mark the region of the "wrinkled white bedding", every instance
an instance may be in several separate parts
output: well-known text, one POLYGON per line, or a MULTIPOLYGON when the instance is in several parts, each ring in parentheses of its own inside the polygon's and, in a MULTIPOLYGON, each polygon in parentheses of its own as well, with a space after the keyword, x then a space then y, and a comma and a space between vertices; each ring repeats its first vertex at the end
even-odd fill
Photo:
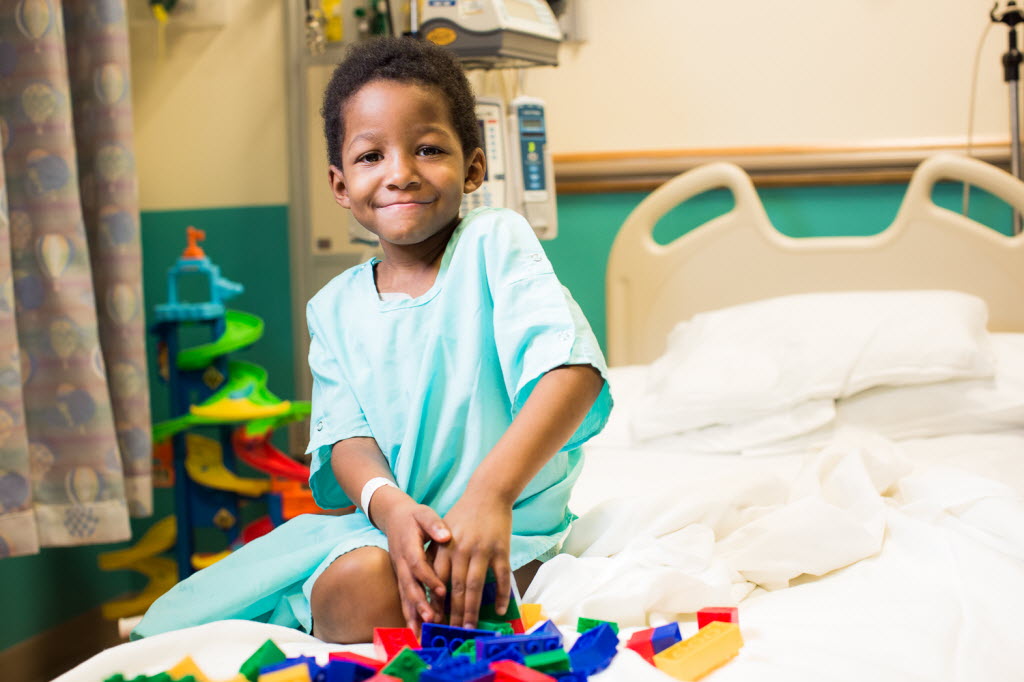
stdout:
MULTIPOLYGON (((627 416, 642 396, 643 367, 613 370, 611 380, 618 407, 606 432, 586 446, 585 467, 570 504, 579 517, 562 553, 543 566, 523 600, 541 603, 571 640, 578 615, 619 621, 623 641, 637 628, 679 620, 684 637, 696 631, 694 612, 705 605, 738 605, 745 645, 736 659, 709 676, 708 680, 903 682, 907 680, 1013 682, 1024 680, 1024 656, 1020 656, 1019 614, 1024 611, 1024 353, 1024 335, 993 335, 1000 368, 995 377, 878 389, 835 403, 834 419, 807 438, 792 438, 795 420, 784 418, 748 424, 744 431, 689 433, 642 443, 630 437, 627 416), (711 453, 743 440, 742 450, 760 455, 711 453), (922 404, 925 411, 902 408, 922 404)), ((93 682, 121 671, 126 677, 161 672, 189 654, 215 679, 227 678, 265 639, 272 638, 289 654, 316 655, 324 663, 329 651, 347 648, 370 654, 372 646, 329 646, 296 631, 243 621, 223 621, 114 647, 61 676, 60 682, 93 682)), ((595 680, 671 680, 624 648, 610 667, 595 680)))

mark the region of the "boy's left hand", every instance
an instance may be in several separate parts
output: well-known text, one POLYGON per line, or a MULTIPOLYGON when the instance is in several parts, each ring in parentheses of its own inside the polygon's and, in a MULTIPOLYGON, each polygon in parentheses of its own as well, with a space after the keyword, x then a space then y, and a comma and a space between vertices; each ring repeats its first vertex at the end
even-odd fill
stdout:
POLYGON ((433 569, 443 583, 450 584, 450 625, 457 627, 472 628, 476 626, 481 604, 481 598, 489 567, 497 580, 496 612, 503 615, 509 605, 511 586, 510 548, 512 520, 511 505, 504 503, 496 495, 474 494, 469 489, 443 518, 451 533, 451 540, 444 544, 434 544, 433 569))

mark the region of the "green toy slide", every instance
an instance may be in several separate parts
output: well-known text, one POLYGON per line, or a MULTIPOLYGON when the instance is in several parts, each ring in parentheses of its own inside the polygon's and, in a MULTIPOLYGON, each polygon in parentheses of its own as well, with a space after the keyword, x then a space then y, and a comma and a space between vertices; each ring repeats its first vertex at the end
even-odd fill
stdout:
POLYGON ((210 365, 219 357, 249 346, 262 337, 264 329, 264 321, 255 315, 229 309, 225 314, 225 331, 219 338, 212 342, 179 351, 177 361, 178 368, 183 371, 200 370, 210 365))

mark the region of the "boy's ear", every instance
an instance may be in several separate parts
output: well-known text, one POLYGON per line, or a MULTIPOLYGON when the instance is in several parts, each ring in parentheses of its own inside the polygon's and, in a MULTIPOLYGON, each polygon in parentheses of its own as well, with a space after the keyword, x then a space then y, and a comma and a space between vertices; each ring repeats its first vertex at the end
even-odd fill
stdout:
POLYGON ((482 148, 476 148, 469 155, 467 159, 464 186, 464 193, 471 193, 481 186, 485 178, 487 161, 482 148))
POLYGON ((329 180, 332 192, 334 195, 336 203, 345 208, 351 208, 350 200, 342 171, 334 165, 329 165, 329 180))

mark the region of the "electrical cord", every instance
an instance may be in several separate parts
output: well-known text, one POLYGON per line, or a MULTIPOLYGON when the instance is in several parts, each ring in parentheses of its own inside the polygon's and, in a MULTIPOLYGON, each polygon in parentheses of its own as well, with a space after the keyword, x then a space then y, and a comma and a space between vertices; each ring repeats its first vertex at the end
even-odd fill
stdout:
MULTIPOLYGON (((985 26, 977 46, 972 73, 969 101, 966 143, 966 155, 971 158, 973 151, 973 133, 977 94, 977 85, 981 54, 993 22, 989 21, 985 26)), ((968 217, 970 186, 967 182, 963 184, 962 214, 968 217)))

